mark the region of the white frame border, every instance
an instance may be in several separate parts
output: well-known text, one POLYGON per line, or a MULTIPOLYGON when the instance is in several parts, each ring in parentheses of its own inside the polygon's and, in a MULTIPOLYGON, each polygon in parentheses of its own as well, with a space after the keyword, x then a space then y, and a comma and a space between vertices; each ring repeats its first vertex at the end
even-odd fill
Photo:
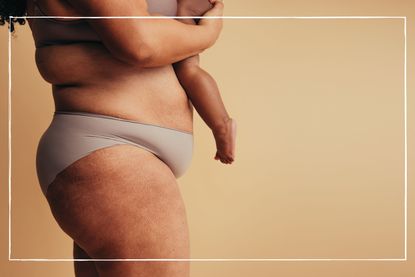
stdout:
MULTIPOLYGON (((404 257, 402 258, 306 258, 267 258, 263 259, 257 258, 240 258, 236 259, 232 258, 227 259, 213 258, 165 259, 70 259, 53 259, 31 258, 12 258, 11 255, 11 78, 11 32, 8 30, 8 111, 8 183, 9 193, 8 242, 8 261, 56 262, 92 261, 212 261, 216 262, 233 261, 293 261, 297 262, 302 261, 407 261, 407 231, 408 227, 407 222, 407 178, 407 115, 407 16, 210 16, 205 18, 242 19, 403 19, 404 23, 404 175, 404 189, 405 193, 404 200, 404 257)), ((148 19, 148 16, 118 16, 96 17, 56 16, 22 16, 20 17, 10 16, 10 20, 17 18, 84 18, 88 19, 117 18, 135 18, 148 19)), ((158 18, 163 19, 168 18, 203 18, 201 16, 152 16, 151 19, 158 18)))

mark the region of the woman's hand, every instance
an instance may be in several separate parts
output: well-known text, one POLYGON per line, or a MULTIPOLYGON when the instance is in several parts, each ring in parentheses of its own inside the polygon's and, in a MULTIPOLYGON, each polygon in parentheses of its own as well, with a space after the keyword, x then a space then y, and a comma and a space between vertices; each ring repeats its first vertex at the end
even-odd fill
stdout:
MULTIPOLYGON (((212 46, 216 41, 222 29, 223 23, 223 19, 221 18, 201 18, 198 24, 198 25, 203 26, 207 29, 205 30, 210 33, 212 38, 212 42, 210 46, 212 46)), ((209 0, 213 7, 205 13, 203 15, 204 17, 213 16, 219 16, 217 17, 223 16, 223 14, 224 4, 222 0, 209 0)))

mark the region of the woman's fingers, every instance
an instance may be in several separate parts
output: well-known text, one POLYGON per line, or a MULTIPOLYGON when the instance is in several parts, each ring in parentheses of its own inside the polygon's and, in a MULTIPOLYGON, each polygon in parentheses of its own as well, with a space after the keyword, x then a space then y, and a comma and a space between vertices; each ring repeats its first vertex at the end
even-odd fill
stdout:
POLYGON ((204 16, 222 16, 223 14, 224 5, 222 0, 209 0, 210 2, 213 6, 210 10, 205 13, 204 16))

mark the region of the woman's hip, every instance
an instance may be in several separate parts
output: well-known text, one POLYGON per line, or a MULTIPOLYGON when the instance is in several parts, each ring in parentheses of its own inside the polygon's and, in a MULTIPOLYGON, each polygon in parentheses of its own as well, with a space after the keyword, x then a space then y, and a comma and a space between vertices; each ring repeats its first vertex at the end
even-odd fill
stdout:
POLYGON ((40 139, 37 150, 36 161, 36 168, 42 191, 45 195, 49 186, 60 172, 76 161, 97 150, 117 145, 128 144, 145 150, 152 154, 168 166, 176 178, 184 174, 191 161, 193 146, 193 133, 175 129, 99 114, 83 112, 72 112, 56 111, 50 125, 40 139))

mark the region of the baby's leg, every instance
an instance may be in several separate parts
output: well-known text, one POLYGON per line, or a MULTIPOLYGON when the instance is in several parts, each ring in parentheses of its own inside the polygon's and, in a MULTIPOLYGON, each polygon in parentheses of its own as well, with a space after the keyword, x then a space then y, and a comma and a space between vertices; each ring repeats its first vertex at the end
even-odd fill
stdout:
POLYGON ((230 118, 223 103, 218 87, 213 77, 199 66, 199 56, 197 55, 174 64, 175 71, 182 86, 191 100, 193 105, 203 120, 211 129, 216 141, 217 151, 215 159, 219 159, 225 163, 230 163, 234 160, 235 150, 236 122, 230 118))
POLYGON ((202 118, 213 131, 217 130, 221 127, 223 127, 223 123, 229 120, 229 116, 222 101, 218 87, 213 77, 199 66, 199 56, 196 55, 179 62, 174 65, 175 71, 181 84, 185 89, 194 106, 202 118))
MULTIPOLYGON (((215 138, 217 149, 215 159, 219 159, 225 163, 230 163, 234 160, 235 152, 235 147, 236 125, 235 121, 229 117, 222 100, 216 83, 212 76, 199 66, 199 55, 195 55, 174 64, 174 69, 179 80, 200 116, 211 129, 215 138)), ((201 15, 211 7, 209 0, 179 0, 177 16, 197 16, 201 15)), ((178 20, 186 24, 196 24, 195 20, 191 18, 180 18, 178 20)))

